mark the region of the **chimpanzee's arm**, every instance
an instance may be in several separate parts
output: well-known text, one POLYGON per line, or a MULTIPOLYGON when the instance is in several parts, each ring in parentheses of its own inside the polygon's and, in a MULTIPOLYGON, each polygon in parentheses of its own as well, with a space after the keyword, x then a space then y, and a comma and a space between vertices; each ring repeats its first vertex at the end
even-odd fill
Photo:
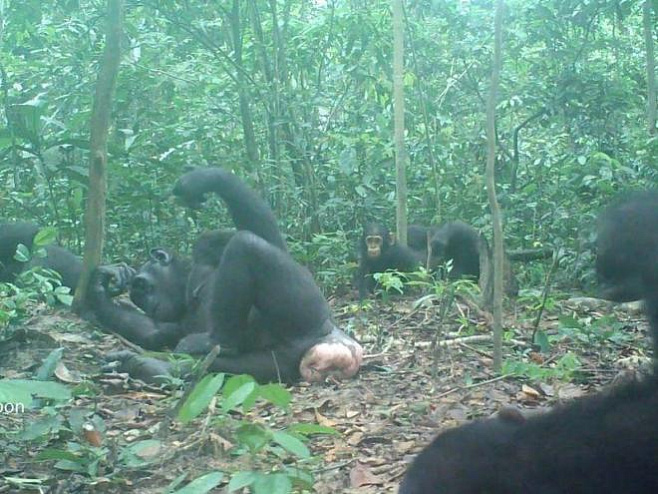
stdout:
POLYGON ((367 261, 362 258, 359 261, 359 267, 357 275, 357 284, 359 299, 361 302, 367 295, 373 291, 374 287, 374 279, 370 273, 368 267, 367 261))
MULTIPOLYGON (((128 340, 148 350, 156 350, 175 346, 181 335, 180 325, 176 323, 157 323, 135 308, 126 304, 113 301, 112 296, 117 295, 119 291, 110 286, 112 282, 116 282, 118 278, 135 275, 132 269, 126 276, 126 271, 121 271, 125 267, 109 266, 101 266, 95 270, 89 286, 88 297, 88 305, 103 327, 112 330, 128 340)), ((126 279, 118 280, 118 284, 122 286, 127 284, 126 279)))
POLYGON ((237 229, 250 231, 283 250, 288 249, 281 235, 275 218, 268 204, 239 178, 230 172, 219 168, 198 168, 181 176, 173 189, 174 194, 180 197, 190 206, 198 206, 204 199, 204 194, 211 192, 217 193, 223 200, 227 206, 237 229))

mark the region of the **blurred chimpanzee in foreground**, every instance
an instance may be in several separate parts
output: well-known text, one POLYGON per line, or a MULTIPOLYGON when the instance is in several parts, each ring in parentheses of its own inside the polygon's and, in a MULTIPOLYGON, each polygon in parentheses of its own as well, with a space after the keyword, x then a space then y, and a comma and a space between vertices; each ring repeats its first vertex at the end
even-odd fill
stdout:
MULTIPOLYGON (((524 420, 514 415, 504 414, 495 419, 477 421, 442 433, 416 458, 399 489, 400 494, 640 494, 658 492, 658 378, 654 374, 640 381, 628 383, 559 407, 548 413, 524 420)), ((655 193, 640 193, 615 203, 600 216, 597 272, 610 297, 619 300, 640 296, 644 298, 655 348, 658 336, 658 197, 655 193)))

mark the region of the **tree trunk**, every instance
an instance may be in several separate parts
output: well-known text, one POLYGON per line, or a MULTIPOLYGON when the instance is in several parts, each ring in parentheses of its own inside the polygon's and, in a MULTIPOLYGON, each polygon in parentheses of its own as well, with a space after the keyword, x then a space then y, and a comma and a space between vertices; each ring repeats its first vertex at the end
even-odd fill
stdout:
POLYGON ((502 17, 504 6, 504 0, 496 0, 494 56, 489 96, 487 102, 487 126, 486 124, 488 147, 486 174, 486 184, 492 217, 493 235, 493 263, 494 267, 493 300, 493 342, 494 370, 500 373, 502 366, 502 322, 503 280, 504 273, 503 258, 503 231, 501 214, 495 188, 495 177, 494 173, 496 153, 495 130, 495 111, 501 64, 502 36, 502 17))
POLYGON ((102 254, 106 206, 107 158, 107 142, 113 96, 120 62, 123 8, 122 0, 107 0, 107 30, 105 47, 100 65, 90 123, 90 163, 88 196, 85 217, 85 243, 82 275, 75 294, 73 305, 74 310, 80 311, 84 306, 87 289, 92 271, 100 264, 102 254))
POLYGON ((239 105, 243 130, 244 144, 250 171, 253 171, 255 165, 259 160, 259 155, 255 137, 252 115, 244 79, 242 53, 243 44, 242 33, 242 24, 240 14, 240 0, 233 0, 231 15, 231 31, 233 40, 234 56, 235 63, 238 68, 236 75, 238 83, 238 89, 239 105))
POLYGON ((393 18, 393 85, 394 119, 395 156, 396 172, 397 201, 396 216, 396 225, 398 241, 403 245, 407 245, 407 221, 406 204, 407 200, 406 169, 406 152, 404 138, 404 65, 403 61, 404 45, 403 13, 402 0, 393 0, 392 14, 393 18))
POLYGON ((652 0, 645 0, 643 8, 643 18, 646 53, 647 87, 647 109, 648 127, 649 135, 654 136, 656 132, 657 96, 655 74, 655 64, 652 27, 652 0))

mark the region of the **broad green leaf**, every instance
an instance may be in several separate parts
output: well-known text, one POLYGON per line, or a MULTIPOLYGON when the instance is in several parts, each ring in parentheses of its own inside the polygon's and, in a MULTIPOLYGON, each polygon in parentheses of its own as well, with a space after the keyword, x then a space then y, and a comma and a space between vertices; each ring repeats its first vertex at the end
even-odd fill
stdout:
POLYGON ((249 486, 253 484, 257 478, 258 474, 257 472, 247 471, 242 471, 233 475, 228 485, 228 492, 230 493, 249 486))
POLYGON ((292 393, 278 384, 272 383, 259 386, 258 392, 260 396, 277 406, 281 408, 287 408, 292 400, 292 393))
POLYGON ((295 437, 285 432, 279 431, 275 431, 272 436, 273 441, 280 445, 289 452, 301 458, 307 458, 311 456, 310 451, 302 441, 295 437))
POLYGON ((181 422, 186 423, 194 419, 206 409, 212 399, 217 393, 223 384, 225 375, 223 374, 208 374, 197 384, 185 403, 181 408, 178 414, 178 418, 181 422))
POLYGON ((272 474, 260 474, 252 486, 254 494, 288 494, 292 492, 292 483, 290 479, 286 474, 280 473, 276 473, 272 474))
POLYGON ((36 235, 33 242, 34 248, 43 247, 52 244, 56 240, 57 234, 57 229, 53 227, 47 227, 40 230, 36 235))
POLYGON ((171 494, 203 494, 209 492, 219 485, 223 478, 224 474, 218 471, 214 471, 203 475, 192 481, 184 487, 171 494))

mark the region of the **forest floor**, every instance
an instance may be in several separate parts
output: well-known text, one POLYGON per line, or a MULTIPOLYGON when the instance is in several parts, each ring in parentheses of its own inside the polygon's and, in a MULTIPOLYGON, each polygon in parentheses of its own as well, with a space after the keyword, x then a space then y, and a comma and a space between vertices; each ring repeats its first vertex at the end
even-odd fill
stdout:
MULTIPOLYGON (((540 326, 551 343, 549 351, 535 353, 529 345, 536 312, 520 301, 506 310, 504 325, 508 330, 504 351, 507 370, 516 374, 496 375, 492 370, 490 316, 461 301, 455 302, 442 322, 438 303, 416 304, 416 298, 402 297, 371 302, 363 309, 351 300, 331 300, 340 326, 353 330, 366 349, 365 364, 356 379, 341 383, 301 384, 290 388, 294 399, 288 411, 263 404, 243 414, 230 412, 230 420, 263 423, 274 429, 297 423, 313 423, 332 427, 338 434, 315 436, 308 442, 313 458, 300 465, 313 473, 316 493, 395 493, 410 461, 438 432, 476 418, 489 417, 505 406, 515 406, 527 415, 546 409, 557 403, 592 392, 622 376, 635 373, 646 359, 648 346, 644 317, 639 310, 592 299, 574 299, 555 302, 543 315, 540 326), (434 340, 451 342, 435 353, 432 349, 434 340)), ((43 411, 0 417, 0 492, 118 492, 161 493, 179 474, 188 473, 187 481, 214 469, 229 473, 248 470, 267 472, 295 462, 289 456, 232 454, 235 442, 227 419, 218 408, 185 425, 175 422, 163 433, 157 427, 175 404, 171 391, 145 386, 118 375, 102 375, 99 363, 104 353, 124 347, 121 339, 103 333, 69 313, 42 308, 6 341, 0 343, 0 378, 28 378, 54 348, 64 347, 61 363, 55 373, 56 378, 72 386, 81 380, 91 382, 92 391, 75 398, 72 405, 49 410, 50 416, 71 417, 76 410, 100 417, 104 428, 98 473, 92 475, 56 470, 53 461, 40 461, 36 454, 47 449, 65 449, 78 439, 65 427, 47 431, 31 441, 12 435, 43 419, 43 411), (130 469, 119 464, 122 449, 135 440, 156 438, 162 442, 148 465, 130 469)))

